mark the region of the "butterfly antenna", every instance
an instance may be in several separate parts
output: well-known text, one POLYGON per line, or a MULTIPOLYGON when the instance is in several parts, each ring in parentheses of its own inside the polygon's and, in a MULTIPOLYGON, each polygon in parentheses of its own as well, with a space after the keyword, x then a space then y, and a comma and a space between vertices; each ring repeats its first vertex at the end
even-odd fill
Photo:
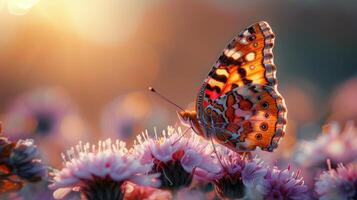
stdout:
POLYGON ((167 98, 158 92, 152 87, 147 88, 152 92, 159 96, 160 97, 167 102, 173 105, 183 111, 184 111, 184 109, 178 105, 167 98))
POLYGON ((171 144, 174 145, 184 137, 188 132, 188 130, 192 127, 190 127, 186 129, 176 141, 171 144))
POLYGON ((212 137, 210 137, 211 143, 213 147, 214 153, 215 153, 217 158, 219 162, 223 169, 224 168, 225 168, 223 164, 224 163, 222 163, 217 151, 213 140, 212 137))

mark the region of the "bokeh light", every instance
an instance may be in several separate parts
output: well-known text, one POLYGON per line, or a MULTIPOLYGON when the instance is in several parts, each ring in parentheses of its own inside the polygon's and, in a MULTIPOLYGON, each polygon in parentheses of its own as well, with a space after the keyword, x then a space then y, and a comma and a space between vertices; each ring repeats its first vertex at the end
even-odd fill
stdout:
POLYGON ((36 140, 39 145, 42 152, 51 164, 59 164, 60 160, 56 155, 62 151, 62 149, 80 140, 88 140, 91 135, 88 127, 84 121, 80 116, 76 107, 66 92, 62 88, 56 87, 47 87, 45 88, 38 88, 27 92, 17 97, 17 99, 9 105, 7 110, 1 118, 1 121, 5 124, 4 131, 10 139, 19 139, 32 138, 36 140), (52 142, 58 140, 62 142, 52 142))
POLYGON ((344 121, 351 120, 357 120, 357 108, 356 104, 357 94, 357 78, 355 77, 353 78, 348 80, 341 84, 332 95, 331 105, 332 107, 331 113, 330 120, 336 120, 344 122, 344 121))
POLYGON ((68 11, 75 29, 80 35, 86 39, 92 40, 96 42, 101 42, 110 44, 125 40, 132 36, 138 24, 138 21, 143 12, 143 4, 136 0, 131 1, 117 0, 108 0, 104 2, 100 0, 89 1, 83 0, 71 1, 68 11))
POLYGON ((7 6, 9 13, 13 14, 14 15, 24 15, 28 13, 31 9, 32 8, 37 4, 38 4, 40 0, 7 0, 7 6))

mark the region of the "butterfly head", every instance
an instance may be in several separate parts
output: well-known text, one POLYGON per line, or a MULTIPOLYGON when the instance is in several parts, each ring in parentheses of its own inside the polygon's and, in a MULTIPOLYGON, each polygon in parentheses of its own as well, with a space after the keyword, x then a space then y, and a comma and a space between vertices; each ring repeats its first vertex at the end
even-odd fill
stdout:
POLYGON ((191 127, 192 125, 192 121, 195 119, 193 118, 197 118, 196 115, 196 113, 192 111, 180 111, 178 112, 177 112, 179 119, 184 126, 191 127))
POLYGON ((177 112, 179 118, 181 122, 184 126, 191 127, 198 135, 202 136, 206 135, 203 132, 201 127, 198 121, 197 115, 196 111, 181 111, 177 112))

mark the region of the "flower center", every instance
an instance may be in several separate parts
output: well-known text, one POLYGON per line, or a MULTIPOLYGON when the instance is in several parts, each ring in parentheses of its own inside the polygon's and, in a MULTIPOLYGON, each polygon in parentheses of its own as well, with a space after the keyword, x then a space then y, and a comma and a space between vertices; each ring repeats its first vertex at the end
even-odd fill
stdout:
POLYGON ((36 116, 37 122, 37 124, 34 130, 34 132, 43 136, 47 135, 51 132, 53 125, 53 119, 50 115, 46 114, 40 114, 36 116))
POLYGON ((117 182, 107 178, 106 179, 98 178, 93 178, 95 179, 90 181, 86 180, 82 180, 85 184, 81 187, 80 192, 84 195, 86 200, 123 200, 124 198, 124 189, 122 188, 123 182, 117 182))
POLYGON ((153 167, 153 171, 156 172, 160 172, 160 175, 161 174, 159 178, 161 181, 161 189, 167 189, 171 190, 176 191, 184 187, 188 187, 191 183, 193 178, 193 174, 190 173, 185 171, 185 170, 182 166, 180 160, 175 160, 177 161, 170 161, 166 163, 160 162, 155 162, 155 164, 153 167))
POLYGON ((239 174, 237 174, 233 176, 225 176, 220 179, 215 181, 215 189, 217 194, 224 199, 225 198, 232 199, 243 198, 245 194, 245 189, 246 189, 241 179, 241 175, 239 174))

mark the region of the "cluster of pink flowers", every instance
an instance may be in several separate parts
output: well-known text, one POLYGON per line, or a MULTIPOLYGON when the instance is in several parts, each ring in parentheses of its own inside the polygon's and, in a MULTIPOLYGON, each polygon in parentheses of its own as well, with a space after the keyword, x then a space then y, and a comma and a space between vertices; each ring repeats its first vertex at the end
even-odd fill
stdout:
MULTIPOLYGON (((253 157, 250 153, 240 154, 217 144, 213 147, 211 143, 193 133, 183 135, 182 129, 169 127, 160 134, 155 132, 151 134, 147 131, 137 136, 137 140, 131 148, 127 148, 125 142, 118 140, 114 141, 110 139, 99 141, 96 145, 88 143, 84 144, 80 142, 62 155, 63 161, 63 168, 59 170, 52 170, 50 174, 50 187, 53 191, 53 197, 57 199, 67 198, 70 193, 79 193, 83 199, 124 199, 128 200, 135 199, 212 199, 216 198, 229 199, 243 198, 250 199, 269 199, 273 198, 284 199, 308 199, 307 188, 298 173, 294 174, 290 169, 282 170, 264 165, 258 157, 253 157), (213 185, 214 190, 207 189, 209 185, 213 185)), ((26 158, 19 155, 16 160, 22 160, 19 158, 26 158)), ((25 152, 32 153, 29 149, 25 152)))
MULTIPOLYGON (((247 153, 237 153, 218 144, 214 144, 192 132, 182 131, 180 127, 176 128, 169 127, 160 133, 149 131, 139 134, 131 147, 126 147, 125 141, 108 139, 94 144, 80 142, 62 155, 63 167, 57 170, 51 168, 49 175, 51 194, 55 199, 70 199, 74 196, 83 199, 118 199, 133 200, 142 199, 155 200, 177 199, 181 200, 200 199, 307 199, 315 198, 324 199, 355 199, 357 192, 357 171, 355 162, 357 153, 357 132, 352 122, 348 123, 342 132, 337 124, 330 124, 316 140, 303 142, 298 147, 291 160, 286 161, 299 169, 295 173, 290 166, 285 169, 263 163, 262 159, 257 156, 255 152, 247 153), (327 172, 326 159, 332 160, 330 168, 327 172)), ((25 182, 36 182, 47 178, 48 169, 40 159, 39 151, 32 140, 19 140, 13 143, 1 136, 0 141, 0 176, 0 185, 10 180, 15 184, 13 190, 20 189, 25 182)), ((18 115, 6 115, 9 125, 8 134, 17 137, 22 132, 26 132, 35 139, 44 138, 54 138, 58 136, 58 128, 65 117, 72 113, 67 105, 66 101, 52 106, 46 100, 43 107, 33 103, 32 98, 25 98, 23 102, 13 107, 18 115), (11 122, 19 122, 18 118, 35 123, 28 129, 24 126, 16 126, 11 122), (31 106, 21 107, 25 103, 31 106)), ((42 199, 49 199, 48 195, 42 199)))
POLYGON ((340 126, 336 123, 332 123, 325 125, 323 129, 322 134, 317 137, 317 139, 308 141, 302 141, 298 146, 292 158, 296 166, 297 166, 302 170, 302 174, 305 178, 305 181, 312 187, 315 181, 315 177, 320 176, 318 175, 329 169, 326 163, 326 160, 329 159, 331 163, 332 167, 337 167, 338 164, 341 163, 347 164, 351 162, 356 161, 357 149, 357 130, 353 122, 347 122, 343 130, 341 130, 340 126))
POLYGON ((217 153, 223 156, 221 158, 221 170, 216 174, 203 174, 205 178, 213 182, 217 195, 223 199, 235 199, 239 198, 252 199, 308 199, 308 189, 299 175, 299 173, 294 173, 289 168, 285 170, 281 170, 276 167, 271 167, 264 165, 262 161, 257 157, 252 157, 249 153, 243 154, 239 154, 223 147, 219 147, 217 153))
POLYGON ((213 184, 216 196, 229 199, 243 198, 260 199, 278 198, 307 199, 307 188, 298 174, 294 174, 290 169, 282 170, 265 166, 259 158, 254 158, 249 154, 239 154, 217 144, 216 153, 210 143, 193 133, 183 136, 180 128, 176 129, 169 127, 160 134, 154 133, 154 137, 150 137, 147 131, 138 136, 136 141, 132 148, 128 149, 122 141, 113 142, 109 140, 101 142, 97 145, 83 144, 81 143, 67 151, 67 156, 63 156, 64 160, 64 168, 53 173, 53 183, 50 187, 55 190, 54 194, 55 198, 62 198, 71 191, 79 192, 88 199, 106 199, 115 195, 116 199, 172 199, 207 198, 215 196, 206 194, 203 190, 191 189, 195 187, 195 183, 200 182, 207 184, 213 184))

